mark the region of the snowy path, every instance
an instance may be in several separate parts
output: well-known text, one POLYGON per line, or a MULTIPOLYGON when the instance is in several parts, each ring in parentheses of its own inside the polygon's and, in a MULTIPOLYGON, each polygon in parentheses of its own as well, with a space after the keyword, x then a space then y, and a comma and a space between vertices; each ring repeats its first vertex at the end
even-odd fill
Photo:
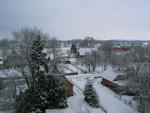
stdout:
POLYGON ((77 74, 76 76, 72 76, 68 77, 73 83, 74 84, 82 90, 83 90, 86 83, 86 81, 87 77, 88 79, 92 79, 94 83, 94 87, 95 87, 99 96, 100 102, 100 103, 107 112, 108 113, 139 113, 139 112, 133 109, 129 106, 125 104, 121 101, 116 98, 112 92, 112 91, 101 85, 100 82, 101 79, 100 78, 96 79, 95 80, 93 75, 82 75, 84 76, 79 75, 79 77, 77 74))
POLYGON ((127 105, 125 104, 121 101, 115 98, 111 91, 103 86, 99 84, 96 84, 94 85, 100 98, 99 97, 100 101, 100 102, 103 106, 105 110, 106 108, 107 113, 138 113, 138 111, 136 111, 127 105))
MULTIPOLYGON (((72 82, 74 86, 73 85, 74 91, 74 96, 69 97, 67 101, 68 103, 68 108, 59 110, 57 109, 53 110, 55 109, 51 110, 47 110, 46 113, 104 113, 102 109, 99 108, 97 109, 90 107, 84 100, 83 92, 83 88, 80 87, 81 85, 80 86, 76 84, 77 83, 71 80, 71 82, 72 82)), ((78 77, 78 79, 77 82, 79 79, 78 77)))
POLYGON ((82 91, 77 87, 75 85, 73 86, 74 94, 75 95, 83 95, 82 91))

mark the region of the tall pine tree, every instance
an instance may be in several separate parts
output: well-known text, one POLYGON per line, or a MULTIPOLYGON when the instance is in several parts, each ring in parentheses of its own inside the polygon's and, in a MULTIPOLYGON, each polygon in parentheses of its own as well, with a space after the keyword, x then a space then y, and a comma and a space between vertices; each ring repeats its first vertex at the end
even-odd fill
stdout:
POLYGON ((63 108, 67 107, 67 104, 64 84, 61 81, 50 75, 46 75, 48 74, 49 67, 48 69, 48 60, 46 59, 46 55, 47 54, 43 53, 44 44, 42 44, 42 41, 39 35, 36 40, 33 43, 31 49, 31 60, 29 63, 29 67, 31 70, 31 87, 25 91, 26 92, 20 94, 16 99, 16 113, 26 113, 37 110, 38 109, 43 110, 41 111, 45 112, 45 109, 59 108, 63 108))
POLYGON ((46 54, 43 52, 44 44, 43 44, 41 39, 39 35, 33 43, 31 49, 31 60, 29 65, 31 70, 32 79, 33 81, 32 80, 32 85, 40 91, 41 90, 43 86, 41 85, 44 85, 45 78, 48 72, 48 59, 46 59, 46 54))
POLYGON ((34 81, 35 81, 35 88, 38 88, 40 94, 43 99, 45 100, 43 104, 44 104, 49 108, 62 108, 67 107, 66 96, 65 91, 65 87, 62 81, 58 79, 51 75, 47 75, 48 71, 48 68, 47 59, 45 58, 46 54, 42 52, 44 45, 40 43, 42 42, 39 36, 34 42, 32 46, 31 59, 32 59, 31 63, 31 67, 34 81))

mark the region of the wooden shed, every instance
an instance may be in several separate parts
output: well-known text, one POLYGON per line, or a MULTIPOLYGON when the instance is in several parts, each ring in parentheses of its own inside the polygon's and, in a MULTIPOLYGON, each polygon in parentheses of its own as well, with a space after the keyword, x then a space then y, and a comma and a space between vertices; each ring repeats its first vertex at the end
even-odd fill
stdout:
POLYGON ((104 78, 102 78, 101 84, 107 87, 113 91, 118 94, 124 95, 133 96, 137 95, 138 94, 134 92, 126 88, 127 87, 120 86, 117 84, 104 78))
POLYGON ((113 83, 113 82, 108 80, 104 78, 102 78, 101 84, 107 87, 116 92, 118 92, 122 90, 122 87, 115 83, 113 83))
POLYGON ((63 82, 66 88, 66 95, 69 96, 73 96, 73 84, 63 75, 56 75, 59 80, 60 78, 63 82))
POLYGON ((54 76, 60 80, 62 80, 66 88, 66 92, 67 96, 73 96, 73 84, 66 78, 64 74, 60 72, 57 66, 57 64, 53 64, 53 66, 51 70, 50 69, 50 74, 54 76))

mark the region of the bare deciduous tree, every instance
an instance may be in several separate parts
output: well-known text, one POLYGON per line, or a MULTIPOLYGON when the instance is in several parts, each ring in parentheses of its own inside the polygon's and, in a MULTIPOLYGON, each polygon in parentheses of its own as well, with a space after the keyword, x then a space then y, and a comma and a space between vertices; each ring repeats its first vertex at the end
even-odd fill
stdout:
POLYGON ((92 71, 95 71, 96 67, 100 64, 101 60, 101 57, 99 53, 97 52, 99 51, 91 51, 91 53, 86 53, 85 55, 85 59, 84 57, 83 62, 87 67, 89 72, 91 72, 91 68, 92 66, 92 71))
POLYGON ((136 75, 133 76, 129 78, 128 83, 128 87, 132 92, 137 93, 139 98, 138 97, 139 105, 139 110, 143 113, 149 113, 150 107, 149 109, 150 101, 150 64, 148 63, 142 63, 139 69, 139 66, 138 68, 135 68, 139 70, 135 70, 137 71, 136 75))
POLYGON ((112 53, 113 46, 113 44, 114 46, 113 41, 109 40, 110 41, 104 41, 99 49, 103 51, 104 57, 104 70, 108 69, 107 68, 107 65, 112 53))
POLYGON ((80 46, 83 47, 90 47, 90 48, 94 47, 95 41, 93 37, 90 37, 88 36, 84 38, 85 39, 81 41, 80 46))
POLYGON ((2 39, 0 42, 0 47, 2 50, 2 58, 5 60, 8 55, 8 49, 10 48, 10 44, 8 39, 2 39))
POLYGON ((12 33, 13 37, 14 37, 18 44, 18 47, 22 56, 24 56, 26 59, 27 60, 31 59, 29 58, 31 50, 31 45, 38 35, 39 36, 42 38, 43 42, 44 42, 48 39, 48 35, 44 33, 40 30, 38 28, 34 27, 35 28, 24 28, 18 31, 12 33))
POLYGON ((50 53, 52 53, 54 58, 59 57, 57 56, 61 56, 59 54, 61 50, 60 48, 60 44, 56 37, 51 37, 53 38, 49 39, 47 45, 49 49, 50 47, 50 53))
POLYGON ((118 71, 123 70, 121 71, 128 69, 133 68, 134 62, 134 55, 133 54, 129 54, 124 52, 125 53, 121 53, 117 54, 116 52, 113 52, 109 60, 109 62, 113 65, 111 66, 115 69, 118 69, 118 71))
POLYGON ((147 58, 150 58, 150 43, 146 46, 145 50, 145 54, 147 58))
POLYGON ((31 74, 31 70, 29 68, 31 57, 30 59, 31 53, 31 46, 34 40, 39 36, 41 37, 42 43, 43 43, 48 39, 48 35, 44 33, 40 30, 34 27, 35 28, 24 28, 19 31, 13 32, 13 36, 18 44, 18 48, 16 49, 19 49, 21 55, 26 59, 27 65, 26 67, 15 66, 18 68, 16 68, 20 73, 21 71, 22 75, 24 78, 26 82, 28 87, 30 87, 30 79, 31 77, 28 76, 33 74, 31 74))

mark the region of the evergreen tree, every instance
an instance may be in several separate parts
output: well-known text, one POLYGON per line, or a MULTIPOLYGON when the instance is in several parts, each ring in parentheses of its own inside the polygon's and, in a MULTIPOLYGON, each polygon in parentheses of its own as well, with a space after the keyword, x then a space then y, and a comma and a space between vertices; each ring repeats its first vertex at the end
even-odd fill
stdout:
POLYGON ((44 46, 40 37, 39 35, 36 40, 33 43, 31 49, 31 59, 29 63, 29 66, 31 70, 31 74, 32 78, 30 88, 25 91, 26 92, 20 93, 20 94, 16 99, 16 103, 15 107, 16 109, 16 113, 27 113, 39 109, 44 112, 45 112, 45 109, 60 108, 68 107, 67 106, 65 90, 65 87, 63 83, 61 81, 50 75, 46 75, 48 74, 48 62, 46 58, 46 54, 42 52, 44 47, 44 46))
POLYGON ((97 99, 99 99, 95 89, 94 89, 92 84, 89 80, 86 85, 84 90, 84 94, 85 98, 84 98, 87 103, 92 107, 97 108, 99 107, 99 100, 97 99))
POLYGON ((43 104, 50 109, 51 108, 62 108, 67 107, 66 96, 65 91, 65 87, 61 80, 56 79, 55 77, 51 75, 47 75, 48 71, 48 68, 47 59, 45 58, 46 54, 42 52, 44 46, 45 45, 41 44, 41 40, 39 36, 37 39, 38 40, 35 40, 32 47, 31 58, 32 59, 31 63, 31 67, 34 80, 36 83, 35 85, 37 89, 38 89, 41 96, 43 100, 43 104))
POLYGON ((46 76, 48 72, 48 64, 47 60, 48 61, 45 57, 46 57, 46 54, 42 52, 44 47, 44 44, 42 44, 42 41, 39 35, 37 38, 33 43, 31 49, 32 50, 31 53, 31 60, 29 65, 30 65, 32 76, 33 79, 36 84, 37 86, 37 84, 40 85, 39 82, 40 79, 44 79, 45 75, 46 76))
POLYGON ((44 89, 43 88, 44 92, 47 92, 46 95, 47 93, 46 98, 46 107, 47 105, 49 109, 58 108, 63 108, 67 107, 67 100, 66 102, 67 98, 65 90, 66 92, 66 90, 64 85, 62 81, 61 81, 55 77, 51 75, 48 75, 47 78, 46 83, 47 83, 44 89))
POLYGON ((15 102, 16 100, 15 105, 15 113, 29 113, 36 110, 37 109, 41 109, 39 110, 43 111, 43 113, 45 112, 45 106, 46 105, 42 104, 42 99, 40 97, 38 90, 33 87, 30 87, 30 89, 28 89, 24 92, 22 93, 21 91, 20 94, 16 97, 15 102))
POLYGON ((75 54, 76 54, 77 50, 77 48, 75 44, 72 44, 71 48, 71 52, 75 54))

